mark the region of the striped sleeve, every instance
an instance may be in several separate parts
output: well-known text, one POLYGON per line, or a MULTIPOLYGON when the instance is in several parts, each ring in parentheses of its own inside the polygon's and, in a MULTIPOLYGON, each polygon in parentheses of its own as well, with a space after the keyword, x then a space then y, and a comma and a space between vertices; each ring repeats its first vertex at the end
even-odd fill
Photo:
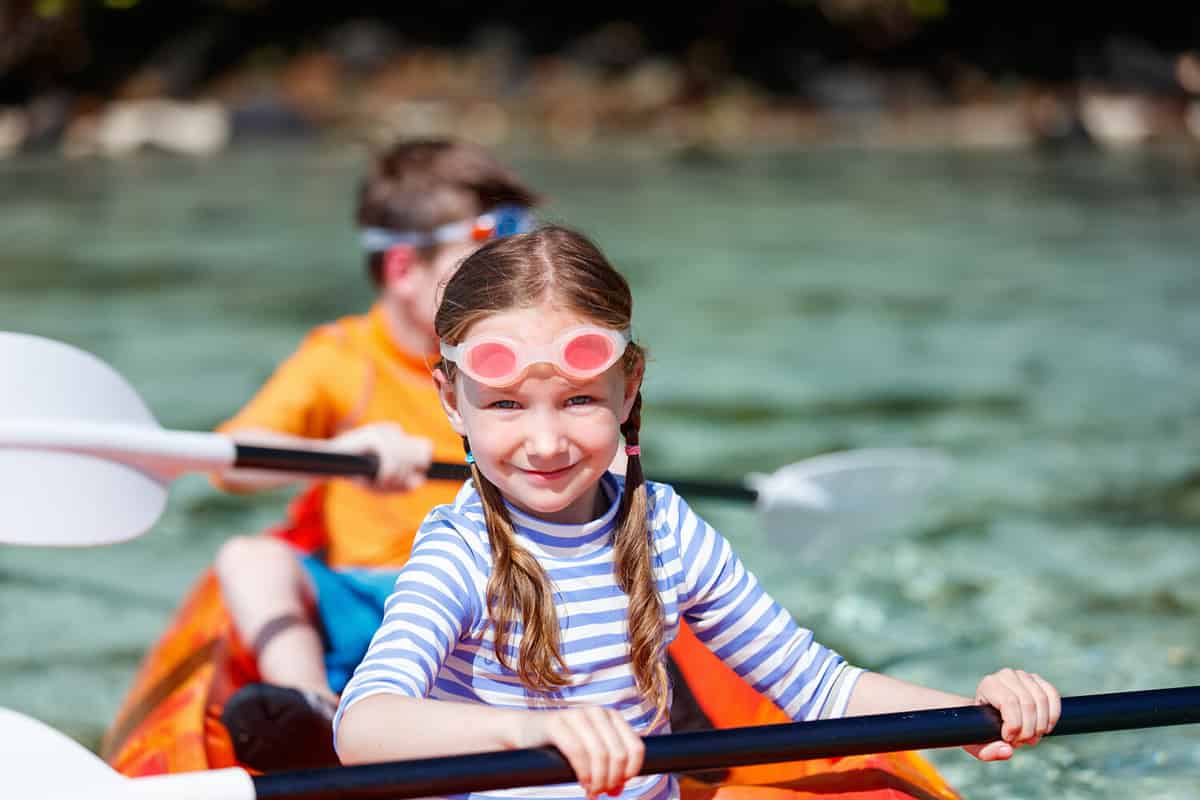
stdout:
POLYGON ((794 720, 810 720, 843 716, 855 683, 864 670, 849 665, 840 655, 815 641, 812 632, 797 625, 788 611, 770 597, 733 551, 727 540, 691 510, 684 500, 669 490, 656 499, 655 517, 673 525, 678 534, 683 573, 681 608, 699 639, 759 692, 768 696, 794 720))
POLYGON ((435 508, 418 532, 410 558, 398 574, 394 590, 386 602, 383 620, 372 640, 366 654, 343 692, 334 721, 335 732, 344 713, 355 703, 372 695, 384 693, 419 698, 428 695, 443 664, 462 636, 476 627, 481 619, 483 603, 481 587, 487 585, 468 542, 447 516, 435 508))

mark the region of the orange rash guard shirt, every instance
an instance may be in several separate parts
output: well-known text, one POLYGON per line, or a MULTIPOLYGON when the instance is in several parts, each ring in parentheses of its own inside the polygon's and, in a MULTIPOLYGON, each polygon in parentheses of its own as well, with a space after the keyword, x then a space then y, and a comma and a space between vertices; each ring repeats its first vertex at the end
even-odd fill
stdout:
MULTIPOLYGON (((282 363, 246 406, 217 429, 223 432, 260 428, 311 438, 329 438, 364 424, 387 421, 399 424, 408 434, 432 439, 435 461, 463 462, 462 440, 452 429, 441 406, 431 372, 433 361, 399 350, 388 334, 382 310, 377 304, 367 315, 346 317, 314 329, 295 352, 282 363)), ((399 567, 407 560, 415 534, 431 507, 452 502, 460 484, 448 481, 430 481, 412 492, 383 494, 368 490, 347 479, 329 479, 308 491, 320 493, 327 562, 334 567, 399 567)))

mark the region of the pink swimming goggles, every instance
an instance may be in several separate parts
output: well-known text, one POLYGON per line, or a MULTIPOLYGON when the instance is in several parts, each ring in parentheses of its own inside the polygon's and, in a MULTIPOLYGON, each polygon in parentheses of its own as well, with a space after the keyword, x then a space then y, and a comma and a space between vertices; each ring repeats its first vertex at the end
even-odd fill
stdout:
POLYGON ((611 367, 621 357, 631 340, 629 329, 619 331, 595 326, 581 326, 563 332, 549 345, 533 346, 502 337, 491 336, 471 338, 456 346, 444 343, 440 345, 440 354, 477 382, 494 387, 505 387, 517 381, 532 364, 548 363, 570 379, 585 380, 598 376, 611 367))

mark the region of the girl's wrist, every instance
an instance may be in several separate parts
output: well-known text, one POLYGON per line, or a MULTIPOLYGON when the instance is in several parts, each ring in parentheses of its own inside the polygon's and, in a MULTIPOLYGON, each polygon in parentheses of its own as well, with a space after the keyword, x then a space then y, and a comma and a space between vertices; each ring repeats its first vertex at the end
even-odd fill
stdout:
POLYGON ((531 746, 528 741, 528 734, 527 729, 531 721, 530 715, 537 712, 515 709, 495 709, 496 713, 492 717, 491 722, 495 727, 495 737, 499 744, 499 749, 508 750, 522 749, 531 746))

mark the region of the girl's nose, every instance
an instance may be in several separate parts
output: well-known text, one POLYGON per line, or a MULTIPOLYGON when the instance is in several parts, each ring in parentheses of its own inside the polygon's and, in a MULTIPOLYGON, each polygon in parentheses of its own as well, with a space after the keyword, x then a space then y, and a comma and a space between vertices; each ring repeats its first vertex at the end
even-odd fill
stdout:
POLYGON ((548 458, 561 454, 566 448, 566 440, 561 426, 553 413, 536 414, 530 421, 530 426, 526 433, 526 451, 531 457, 548 458))

